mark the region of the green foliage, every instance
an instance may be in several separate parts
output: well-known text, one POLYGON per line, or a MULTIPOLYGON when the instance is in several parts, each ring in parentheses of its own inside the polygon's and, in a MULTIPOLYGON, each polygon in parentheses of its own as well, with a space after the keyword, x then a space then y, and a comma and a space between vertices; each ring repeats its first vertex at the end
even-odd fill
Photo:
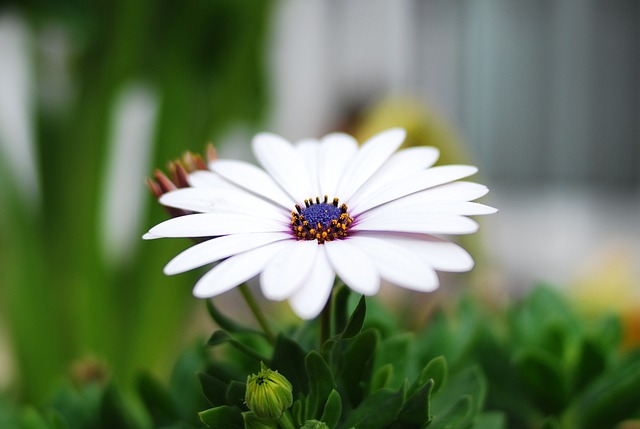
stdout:
POLYGON ((588 323, 572 312, 567 302, 549 288, 537 288, 523 302, 503 313, 486 310, 464 298, 453 312, 443 313, 419 332, 398 334, 391 327, 376 327, 387 316, 390 325, 396 325, 392 317, 375 310, 375 329, 369 325, 365 300, 349 305, 344 295, 345 305, 334 305, 334 332, 324 344, 313 347, 303 346, 298 339, 309 337, 307 330, 317 332, 313 323, 297 328, 294 334, 280 333, 273 345, 253 329, 227 325, 224 334, 215 334, 207 350, 200 346, 187 350, 176 364, 171 383, 166 387, 148 374, 138 376, 136 401, 125 395, 114 383, 62 388, 52 405, 42 411, 33 408, 19 409, 0 399, 0 422, 19 429, 160 428, 300 428, 305 427, 339 429, 504 429, 508 428, 569 429, 614 428, 623 421, 640 418, 637 394, 640 389, 640 352, 622 352, 618 346, 620 336, 610 318, 601 323, 588 323), (246 377, 259 371, 264 357, 264 365, 284 375, 292 385, 293 403, 279 419, 259 418, 245 404, 246 377), (548 313, 549 309, 563 314, 548 313))

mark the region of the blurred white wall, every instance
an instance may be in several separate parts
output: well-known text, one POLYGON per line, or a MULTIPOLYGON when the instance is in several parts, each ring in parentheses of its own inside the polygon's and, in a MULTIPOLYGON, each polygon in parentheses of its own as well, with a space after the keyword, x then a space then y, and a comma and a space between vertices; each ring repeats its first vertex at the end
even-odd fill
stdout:
POLYGON ((436 107, 456 126, 480 166, 482 179, 495 189, 490 198, 502 211, 490 221, 492 255, 517 284, 543 279, 561 282, 568 281, 581 269, 581 262, 610 243, 627 243, 640 267, 640 135, 640 2, 632 0, 600 1, 596 0, 530 1, 493 0, 475 1, 451 0, 311 0, 305 1, 281 0, 276 9, 272 50, 273 92, 275 105, 271 129, 292 139, 320 135, 331 130, 351 107, 371 103, 389 95, 410 95, 436 107))

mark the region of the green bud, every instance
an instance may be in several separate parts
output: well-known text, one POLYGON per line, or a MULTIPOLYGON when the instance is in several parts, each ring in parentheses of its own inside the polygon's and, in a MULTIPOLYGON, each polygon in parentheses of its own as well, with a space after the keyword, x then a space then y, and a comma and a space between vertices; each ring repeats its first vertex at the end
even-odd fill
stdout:
POLYGON ((244 421, 244 425, 245 429, 278 429, 279 427, 278 422, 268 418, 259 417, 252 411, 242 413, 244 421))
POLYGON ((301 429, 330 429, 325 423, 314 419, 315 420, 307 420, 304 425, 301 429))
POLYGON ((288 380, 282 375, 276 371, 270 370, 261 362, 261 371, 257 374, 248 376, 245 401, 248 407, 259 417, 274 419, 275 420, 280 418, 285 410, 291 406, 293 401, 292 390, 292 386, 288 380))

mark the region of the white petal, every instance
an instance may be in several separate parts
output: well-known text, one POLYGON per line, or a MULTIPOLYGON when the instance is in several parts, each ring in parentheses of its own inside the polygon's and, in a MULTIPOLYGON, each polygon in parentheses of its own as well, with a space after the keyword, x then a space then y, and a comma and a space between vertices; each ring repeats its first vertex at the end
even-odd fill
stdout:
POLYGON ((381 276, 388 281, 396 285, 413 290, 424 292, 429 292, 437 289, 439 283, 437 275, 420 255, 407 249, 392 241, 382 238, 362 236, 355 236, 349 239, 349 242, 357 246, 370 256, 381 276))
POLYGON ((478 223, 464 216, 451 215, 438 213, 418 213, 404 214, 400 216, 392 212, 383 213, 357 219, 351 229, 354 231, 376 231, 399 232, 415 233, 438 234, 467 234, 476 232, 478 229, 478 223))
POLYGON ((361 213, 374 207, 416 192, 457 180, 461 178, 469 176, 477 172, 477 168, 473 166, 455 165, 441 166, 435 167, 416 173, 392 183, 379 190, 369 198, 356 207, 350 207, 352 213, 361 213))
POLYGON ((158 236, 150 233, 146 233, 141 237, 145 240, 150 240, 162 238, 164 237, 158 236))
POLYGON ((373 194, 386 185, 428 168, 432 166, 438 158, 439 154, 438 148, 430 147, 413 147, 394 153, 388 160, 353 196, 347 203, 351 207, 357 207, 359 201, 366 199, 369 195, 373 194))
POLYGON ((318 247, 318 251, 315 262, 308 277, 300 289, 293 294, 289 301, 294 312, 303 319, 307 320, 315 318, 323 309, 331 295, 335 274, 328 261, 324 245, 318 247))
POLYGON ((190 186, 194 187, 217 188, 227 188, 238 189, 238 187, 234 185, 217 174, 210 171, 202 170, 197 170, 189 174, 188 178, 188 182, 190 186))
POLYGON ((478 199, 487 194, 489 190, 486 186, 472 182, 460 181, 453 182, 444 184, 421 191, 423 202, 428 202, 463 201, 469 201, 478 199))
POLYGON ((260 133, 253 138, 252 145, 253 151, 257 159, 264 168, 285 191, 298 202, 305 200, 314 196, 310 195, 313 191, 306 165, 299 153, 290 143, 281 137, 270 133, 260 133))
POLYGON ((209 163, 209 168, 234 184, 259 196, 270 200, 289 210, 295 205, 295 201, 274 181, 272 177, 263 170, 251 164, 242 161, 224 160, 216 160, 209 163))
POLYGON ((259 232, 281 232, 288 231, 289 227, 286 223, 264 218, 233 214, 219 213, 199 213, 170 219, 159 224, 149 230, 150 234, 162 237, 208 237, 233 234, 259 232))
POLYGON ((455 243, 436 237, 424 234, 361 233, 364 236, 372 236, 398 245, 417 255, 430 266, 439 271, 458 272, 470 271, 474 265, 474 261, 467 251, 455 243))
POLYGON ((375 135, 366 142, 362 146, 351 160, 338 186, 336 196, 344 201, 348 201, 353 194, 376 172, 400 146, 406 137, 406 131, 396 128, 387 130, 375 135))
POLYGON ((358 149, 358 143, 353 137, 342 133, 334 133, 326 136, 322 139, 319 151, 319 166, 318 173, 320 189, 320 197, 327 195, 332 199, 336 197, 340 198, 337 194, 337 188, 345 169, 349 164, 352 158, 356 153, 358 149))
POLYGON ((316 241, 292 241, 287 242, 286 246, 271 260, 262 273, 260 279, 261 288, 264 295, 267 299, 279 301, 289 298, 295 291, 299 289, 308 276, 315 262, 317 251, 319 246, 316 241))
POLYGON ((187 271, 234 255, 274 242, 284 240, 291 239, 291 234, 284 232, 274 232, 270 233, 261 233, 239 234, 229 235, 211 239, 193 246, 180 253, 167 264, 164 269, 164 274, 171 275, 187 271))
POLYGON ((358 247, 350 243, 349 240, 335 240, 324 244, 327 255, 330 263, 336 273, 345 284, 355 291, 367 295, 372 295, 378 292, 380 285, 380 278, 379 273, 370 257, 358 247))
MULTIPOLYGON (((321 196, 318 177, 318 169, 320 144, 318 140, 312 139, 304 139, 295 143, 295 147, 304 161, 306 170, 307 170, 311 185, 311 194, 314 196, 321 196)), ((312 196, 310 195, 305 198, 309 198, 312 196)))
POLYGON ((494 208, 479 203, 462 201, 447 201, 443 202, 439 201, 430 202, 423 199, 426 191, 409 195, 382 205, 376 207, 358 216, 360 220, 372 218, 378 215, 386 216, 395 214, 400 221, 406 215, 416 215, 430 213, 438 213, 467 216, 492 214, 498 211, 494 208))
POLYGON ((209 213, 234 213, 254 216, 258 213, 263 217, 287 222, 286 221, 290 220, 290 212, 268 201, 255 196, 241 189, 207 188, 197 187, 199 188, 183 188, 172 191, 161 196, 159 200, 164 205, 181 209, 209 213))
POLYGON ((215 296, 225 292, 242 283, 252 278, 261 272, 268 263, 280 250, 285 245, 286 241, 279 241, 234 256, 220 263, 201 278, 196 284, 193 291, 194 296, 201 298, 207 298, 215 296))

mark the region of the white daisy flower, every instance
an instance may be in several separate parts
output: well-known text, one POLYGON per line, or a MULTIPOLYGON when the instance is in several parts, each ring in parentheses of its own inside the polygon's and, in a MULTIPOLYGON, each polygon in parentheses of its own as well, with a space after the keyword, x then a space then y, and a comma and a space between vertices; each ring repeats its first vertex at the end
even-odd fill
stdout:
POLYGON ((397 151, 407 135, 403 129, 390 129, 374 136, 361 146, 350 135, 335 133, 318 140, 304 140, 293 144, 274 134, 262 133, 253 138, 252 149, 263 169, 246 162, 220 159, 209 162, 209 171, 194 171, 189 176, 189 187, 168 192, 160 197, 160 202, 167 206, 194 213, 165 221, 152 228, 144 238, 177 237, 212 237, 183 251, 166 265, 164 273, 172 275, 220 261, 195 284, 194 295, 201 298, 215 297, 260 274, 261 293, 269 300, 288 300, 295 314, 307 320, 320 314, 330 296, 336 275, 353 290, 364 295, 377 294, 382 279, 408 289, 426 292, 435 290, 439 284, 436 271, 463 272, 473 268, 473 259, 463 248, 438 236, 477 232, 478 224, 467 216, 495 213, 495 209, 472 201, 486 194, 489 190, 481 184, 457 181, 478 172, 476 167, 463 165, 433 166, 439 154, 436 148, 415 147, 397 151))

